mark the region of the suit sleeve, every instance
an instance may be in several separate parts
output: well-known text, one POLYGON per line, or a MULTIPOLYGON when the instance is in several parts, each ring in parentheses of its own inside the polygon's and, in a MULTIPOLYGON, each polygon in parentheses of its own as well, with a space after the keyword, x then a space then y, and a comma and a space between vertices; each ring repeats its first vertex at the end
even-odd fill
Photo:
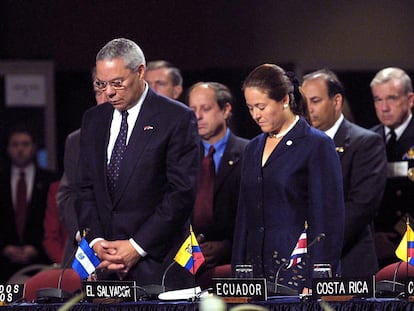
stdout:
POLYGON ((308 166, 309 207, 308 216, 308 241, 310 242, 321 233, 325 233, 325 239, 319 243, 315 244, 308 250, 311 259, 311 263, 331 263, 333 273, 337 272, 341 255, 342 245, 344 230, 344 209, 343 190, 341 168, 339 159, 336 153, 334 143, 327 136, 322 139, 314 142, 311 155, 308 166))
POLYGON ((78 227, 81 232, 86 229, 91 233, 86 237, 88 241, 90 241, 98 237, 104 237, 104 233, 97 208, 97 204, 94 192, 94 180, 96 173, 96 164, 97 159, 94 156, 94 149, 95 145, 90 142, 96 141, 96 125, 100 120, 92 120, 91 113, 85 112, 82 122, 80 142, 79 163, 76 172, 76 190, 78 194, 75 203, 75 209, 77 217, 78 227))
POLYGON ((350 177, 350 181, 348 185, 348 192, 345 198, 346 214, 345 225, 344 246, 345 250, 352 246, 355 241, 367 225, 371 224, 378 210, 386 182, 387 164, 384 144, 382 138, 378 135, 365 135, 361 141, 357 142, 358 146, 353 156, 350 177))
POLYGON ((80 143, 79 140, 79 132, 75 135, 71 135, 66 139, 64 158, 64 172, 57 195, 59 213, 68 233, 70 240, 75 239, 75 235, 78 230, 78 224, 76 214, 75 205, 77 194, 75 185, 76 179, 76 174, 78 163, 80 143))
POLYGON ((177 117, 165 150, 165 159, 167 186, 160 204, 156 208, 149 218, 143 224, 133 236, 134 240, 147 252, 156 257, 163 256, 160 245, 170 243, 172 236, 176 236, 188 220, 194 204, 198 178, 199 158, 199 149, 200 143, 197 128, 197 122, 192 111, 185 109, 181 116, 177 117))

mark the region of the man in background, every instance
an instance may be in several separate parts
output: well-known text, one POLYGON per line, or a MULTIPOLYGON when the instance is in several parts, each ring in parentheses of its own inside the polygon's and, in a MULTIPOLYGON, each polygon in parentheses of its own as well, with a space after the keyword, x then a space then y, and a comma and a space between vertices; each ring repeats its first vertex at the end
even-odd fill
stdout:
POLYGON ((324 69, 304 75, 302 90, 306 97, 312 126, 323 131, 334 140, 342 168, 345 204, 345 227, 344 240, 341 258, 342 277, 370 277, 378 271, 378 267, 374 241, 373 221, 378 209, 385 186, 386 178, 386 167, 385 146, 380 136, 356 125, 345 119, 342 112, 344 100, 344 89, 337 77, 332 71, 324 69))
POLYGON ((43 223, 49 186, 55 179, 55 173, 39 168, 35 161, 36 151, 36 142, 33 131, 23 125, 17 125, 10 130, 8 137, 7 151, 9 162, 6 168, 0 175, 0 218, 2 222, 0 229, 0 283, 6 282, 10 276, 19 270, 31 264, 48 264, 49 262, 42 245, 43 233, 43 223))
POLYGON ((203 166, 200 171, 200 182, 192 219, 193 229, 199 240, 201 249, 206 261, 203 267, 197 275, 197 281, 204 289, 212 286, 212 277, 231 277, 231 270, 230 266, 233 235, 239 194, 241 159, 248 140, 235 136, 228 127, 233 101, 233 97, 230 91, 225 85, 215 82, 200 82, 190 87, 188 95, 188 105, 194 112, 197 118, 199 135, 201 139, 202 164, 210 158, 213 163, 211 176, 210 180, 205 181, 203 166))
POLYGON ((376 241, 380 267, 384 267, 399 260, 395 255, 395 250, 400 242, 406 230, 406 219, 413 225, 414 189, 414 121, 412 117, 412 111, 414 97, 411 80, 405 71, 399 68, 389 67, 381 70, 377 73, 370 84, 374 102, 376 114, 380 123, 371 129, 380 135, 386 144, 388 167, 388 172, 386 188, 378 215, 375 220, 376 241))
POLYGON ((159 94, 173 99, 178 99, 183 91, 182 83, 183 85, 183 79, 181 75, 180 70, 172 65, 171 63, 164 60, 158 60, 156 61, 148 62, 145 73, 144 78, 152 89, 159 94))

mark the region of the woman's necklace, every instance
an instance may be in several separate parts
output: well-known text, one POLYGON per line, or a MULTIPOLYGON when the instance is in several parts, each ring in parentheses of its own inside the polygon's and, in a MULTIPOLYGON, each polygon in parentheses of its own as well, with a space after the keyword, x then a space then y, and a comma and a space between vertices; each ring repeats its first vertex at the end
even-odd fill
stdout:
POLYGON ((269 138, 273 138, 278 139, 286 135, 296 124, 299 119, 299 117, 297 114, 295 117, 295 120, 291 123, 287 129, 282 132, 279 133, 271 132, 268 133, 269 138))

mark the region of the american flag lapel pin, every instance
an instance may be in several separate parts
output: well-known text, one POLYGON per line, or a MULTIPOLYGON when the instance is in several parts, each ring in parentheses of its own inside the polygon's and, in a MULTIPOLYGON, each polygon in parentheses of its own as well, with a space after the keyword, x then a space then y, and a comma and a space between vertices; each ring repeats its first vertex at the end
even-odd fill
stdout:
POLYGON ((155 128, 151 125, 147 125, 145 126, 144 126, 143 130, 146 131, 152 130, 155 128))

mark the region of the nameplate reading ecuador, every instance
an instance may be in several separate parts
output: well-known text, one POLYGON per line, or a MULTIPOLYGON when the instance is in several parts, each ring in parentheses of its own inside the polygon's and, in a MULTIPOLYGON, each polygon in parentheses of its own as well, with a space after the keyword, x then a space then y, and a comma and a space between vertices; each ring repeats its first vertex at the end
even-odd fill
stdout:
POLYGON ((406 282, 405 289, 407 296, 414 296, 414 278, 410 277, 408 277, 406 282))
POLYGON ((374 285, 373 278, 363 278, 353 279, 345 278, 347 279, 339 278, 313 278, 312 292, 312 296, 320 297, 323 296, 349 296, 362 297, 369 298, 374 296, 374 285))
POLYGON ((93 282, 83 282, 83 290, 85 294, 85 300, 90 301, 97 299, 119 299, 123 301, 137 301, 136 294, 136 286, 135 281, 95 281, 93 282))
POLYGON ((214 286, 213 288, 214 292, 217 296, 226 297, 244 297, 251 298, 255 300, 267 300, 267 295, 266 278, 250 278, 246 279, 240 278, 212 278, 214 286))

